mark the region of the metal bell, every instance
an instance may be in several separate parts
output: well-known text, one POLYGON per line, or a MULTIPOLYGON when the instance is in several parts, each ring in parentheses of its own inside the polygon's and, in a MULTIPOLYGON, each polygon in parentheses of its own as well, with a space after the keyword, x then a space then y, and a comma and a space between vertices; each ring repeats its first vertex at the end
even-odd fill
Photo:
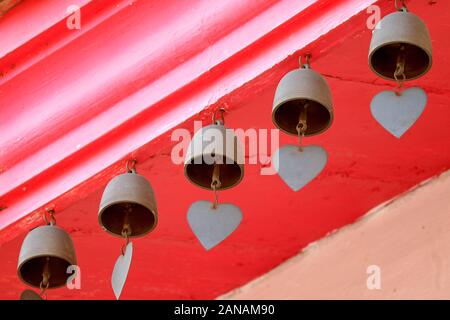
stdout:
POLYGON ((184 172, 187 179, 195 185, 206 189, 213 190, 212 182, 214 169, 220 173, 220 185, 216 190, 223 190, 228 189, 236 185, 242 180, 244 173, 244 161, 241 146, 236 136, 232 130, 226 128, 221 121, 217 121, 213 120, 214 124, 199 129, 195 134, 189 146, 185 159, 184 172))
POLYGON ((330 127, 333 120, 333 107, 331 91, 325 79, 318 73, 311 69, 306 65, 306 67, 291 71, 284 76, 279 83, 276 90, 273 104, 272 115, 272 120, 276 127, 287 134, 298 135, 298 127, 300 115, 306 115, 308 120, 305 136, 311 136, 321 133, 330 127), (303 112, 306 106, 306 113, 303 112))
POLYGON ((404 77, 402 74, 402 80, 412 80, 420 77, 429 71, 432 65, 432 45, 429 32, 423 21, 419 17, 405 10, 403 11, 395 12, 383 18, 373 32, 369 55, 369 64, 374 73, 385 79, 392 80, 399 80, 394 76, 400 61, 404 66, 404 77))
POLYGON ((57 226, 53 225, 47 225, 35 228, 28 233, 24 240, 20 251, 18 265, 18 276, 24 283, 37 288, 42 288, 43 278, 45 273, 48 280, 48 288, 55 288, 64 286, 69 278, 72 274, 67 272, 69 266, 77 264, 75 251, 73 243, 68 233, 57 226))
POLYGON ((157 206, 152 187, 145 177, 135 173, 133 169, 133 171, 116 176, 108 183, 103 193, 98 214, 98 219, 101 226, 108 232, 114 235, 123 237, 125 229, 129 237, 137 237, 145 235, 154 229, 157 224, 157 206))

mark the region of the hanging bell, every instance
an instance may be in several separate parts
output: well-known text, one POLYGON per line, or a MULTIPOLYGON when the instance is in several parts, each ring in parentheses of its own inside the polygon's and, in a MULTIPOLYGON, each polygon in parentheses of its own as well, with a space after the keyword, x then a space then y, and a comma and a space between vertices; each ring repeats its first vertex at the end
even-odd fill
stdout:
POLYGON ((214 169, 220 171, 220 186, 215 190, 223 190, 231 188, 239 184, 243 177, 244 173, 244 161, 241 146, 233 130, 228 129, 224 126, 223 115, 224 110, 220 109, 223 119, 216 121, 214 113, 213 118, 213 124, 199 129, 195 134, 190 144, 185 158, 184 171, 185 175, 189 181, 195 185, 209 190, 213 190, 212 182, 214 169))
POLYGON ((417 16, 407 11, 406 6, 402 10, 391 14, 383 18, 373 32, 369 54, 369 64, 374 73, 383 78, 389 80, 397 80, 395 74, 399 63, 403 64, 404 70, 403 80, 411 80, 419 78, 428 72, 432 65, 432 45, 429 32, 423 21, 417 16))
POLYGON ((291 71, 284 76, 279 83, 276 90, 273 104, 272 115, 273 123, 282 131, 288 134, 297 136, 299 119, 303 113, 308 119, 307 128, 304 134, 306 136, 316 135, 323 132, 330 127, 333 120, 333 108, 331 91, 325 79, 318 73, 309 68, 309 57, 307 56, 308 63, 305 66, 300 60, 301 68, 296 70, 291 71))
POLYGON ((66 285, 68 279, 72 274, 67 272, 69 266, 76 265, 76 256, 73 243, 68 233, 55 225, 52 224, 38 227, 29 232, 23 241, 19 256, 18 267, 18 277, 25 283, 33 287, 40 288, 57 288, 66 285))
POLYGON ((108 184, 104 190, 99 209, 98 218, 100 224, 107 232, 120 237, 124 237, 123 232, 126 228, 129 237, 140 237, 152 231, 157 226, 157 208, 153 190, 150 184, 146 178, 138 174, 132 169, 125 173, 114 177, 108 184))

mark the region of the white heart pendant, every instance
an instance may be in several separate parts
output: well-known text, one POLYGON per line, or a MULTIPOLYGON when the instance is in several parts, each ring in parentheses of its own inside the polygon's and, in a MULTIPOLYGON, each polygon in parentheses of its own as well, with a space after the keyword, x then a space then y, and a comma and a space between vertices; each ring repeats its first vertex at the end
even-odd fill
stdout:
POLYGON ((274 167, 283 181, 294 191, 298 191, 318 176, 325 166, 328 158, 327 153, 321 146, 304 146, 301 151, 298 145, 286 145, 275 152, 272 159, 274 167))
POLYGON ((20 300, 43 300, 43 299, 39 294, 32 290, 26 289, 21 293, 20 300))
POLYGON ((427 95, 425 91, 417 87, 402 91, 401 95, 399 96, 393 91, 384 91, 376 95, 371 102, 371 113, 380 125, 397 138, 399 138, 408 130, 409 130, 421 115, 426 107, 427 101, 427 95))
POLYGON ((191 205, 187 214, 188 222, 193 232, 206 250, 209 250, 217 245, 227 238, 239 225, 242 219, 242 213, 238 206, 231 204, 218 204, 216 208, 213 208, 213 203, 206 201, 197 201, 191 205))
POLYGON ((117 260, 114 267, 111 280, 112 287, 117 300, 120 296, 127 278, 132 259, 133 247, 131 242, 126 246, 124 255, 120 255, 117 260))

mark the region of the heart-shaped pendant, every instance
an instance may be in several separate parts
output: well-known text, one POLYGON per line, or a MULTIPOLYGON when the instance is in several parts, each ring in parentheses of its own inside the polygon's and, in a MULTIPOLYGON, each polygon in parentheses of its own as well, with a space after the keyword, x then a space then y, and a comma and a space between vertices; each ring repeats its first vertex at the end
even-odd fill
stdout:
POLYGON ((425 91, 417 87, 402 91, 401 95, 399 96, 393 91, 384 91, 376 95, 371 102, 371 113, 380 125, 397 138, 400 138, 417 120, 423 112, 427 103, 427 95, 425 91))
POLYGON ((120 296, 127 278, 132 259, 133 247, 131 242, 126 246, 124 254, 119 256, 115 264, 112 275, 111 281, 113 290, 117 300, 118 300, 120 296))
POLYGON ((26 289, 21 293, 20 300, 43 300, 43 299, 39 294, 32 290, 26 289))
POLYGON ((231 204, 218 204, 216 208, 213 208, 213 204, 207 201, 197 201, 190 206, 187 216, 188 222, 192 230, 200 242, 206 250, 209 250, 217 245, 227 238, 239 225, 242 219, 242 213, 238 206, 231 204))
POLYGON ((286 145, 275 152, 273 156, 273 165, 275 169, 284 182, 294 191, 298 191, 320 174, 327 162, 327 152, 322 147, 313 145, 302 147, 302 152, 298 145, 286 145))

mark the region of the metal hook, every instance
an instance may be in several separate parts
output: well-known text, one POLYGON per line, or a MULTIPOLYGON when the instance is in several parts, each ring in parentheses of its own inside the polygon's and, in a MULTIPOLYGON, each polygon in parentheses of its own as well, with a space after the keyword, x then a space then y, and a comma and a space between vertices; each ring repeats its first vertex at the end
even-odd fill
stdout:
POLYGON ((219 124, 224 125, 225 123, 224 118, 224 114, 226 111, 224 107, 220 107, 213 112, 212 117, 212 123, 215 124, 219 124), (221 118, 220 120, 216 120, 216 114, 219 110, 221 114, 221 118))
POLYGON ((401 0, 401 3, 402 7, 400 8, 398 1, 399 0, 395 0, 395 7, 397 11, 409 12, 408 11, 408 9, 406 5, 405 0, 401 0))
POLYGON ((399 96, 401 95, 401 91, 403 87, 406 80, 405 69, 405 59, 404 46, 401 47, 401 52, 398 57, 397 62, 396 69, 394 73, 394 78, 397 82, 396 95, 399 96))
POLYGON ((126 171, 129 173, 136 173, 136 166, 137 160, 135 159, 130 159, 132 160, 127 160, 126 165, 126 171), (131 170, 129 164, 131 161, 131 170))
POLYGON ((307 53, 309 54, 301 55, 299 58, 299 62, 300 68, 305 69, 310 69, 310 66, 311 54, 307 53), (306 62, 306 64, 303 63, 303 59, 305 58, 306 62))
POLYGON ((46 208, 44 213, 43 216, 44 221, 46 225, 56 225, 56 220, 54 216, 55 210, 51 208, 46 208), (46 216, 48 215, 49 217, 46 216))

